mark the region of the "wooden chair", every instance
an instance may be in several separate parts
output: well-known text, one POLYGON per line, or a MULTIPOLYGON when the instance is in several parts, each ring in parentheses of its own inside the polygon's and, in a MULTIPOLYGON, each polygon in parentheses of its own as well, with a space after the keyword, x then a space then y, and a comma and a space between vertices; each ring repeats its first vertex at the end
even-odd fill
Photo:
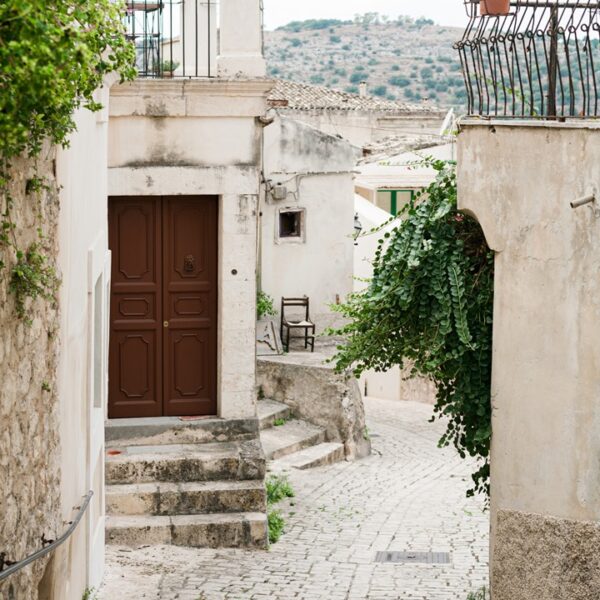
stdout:
POLYGON ((281 327, 280 334, 285 351, 289 353, 290 335, 292 330, 304 330, 304 335, 305 349, 311 346, 311 352, 314 352, 315 342, 315 324, 310 320, 309 298, 305 296, 301 298, 282 298, 281 305, 281 327), (304 309, 304 319, 295 317, 288 318, 286 314, 286 309, 290 307, 299 307, 304 309), (284 337, 284 330, 286 330, 286 334, 284 337))

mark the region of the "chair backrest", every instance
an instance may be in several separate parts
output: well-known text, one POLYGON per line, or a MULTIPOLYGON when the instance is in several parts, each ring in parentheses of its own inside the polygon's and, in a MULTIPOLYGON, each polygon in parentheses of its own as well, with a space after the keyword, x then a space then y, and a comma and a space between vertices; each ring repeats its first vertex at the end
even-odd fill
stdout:
POLYGON ((309 321, 309 298, 306 296, 299 298, 286 298, 282 297, 281 306, 281 313, 282 319, 285 319, 286 308, 291 307, 300 307, 305 309, 305 319, 309 321))

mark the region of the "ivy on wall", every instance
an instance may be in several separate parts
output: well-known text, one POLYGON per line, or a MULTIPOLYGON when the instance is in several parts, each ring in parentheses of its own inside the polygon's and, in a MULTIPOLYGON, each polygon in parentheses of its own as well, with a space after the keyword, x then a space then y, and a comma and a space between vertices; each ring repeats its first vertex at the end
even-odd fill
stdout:
POLYGON ((374 261, 373 277, 367 289, 350 297, 348 302, 336 308, 348 321, 347 325, 330 333, 346 336, 347 344, 339 347, 334 361, 339 369, 352 368, 358 377, 365 370, 385 371, 396 365, 411 365, 413 375, 429 377, 438 388, 434 418, 444 418, 448 428, 440 441, 441 446, 454 445, 462 457, 469 455, 480 459, 468 496, 478 492, 489 495, 489 457, 491 437, 491 360, 493 304, 493 253, 489 250, 479 224, 468 216, 458 212, 455 164, 431 159, 426 162, 437 171, 436 180, 400 212, 398 226, 380 240, 374 261))
MULTIPOLYGON (((12 161, 19 156, 38 157, 45 142, 66 146, 70 135, 75 129, 74 112, 82 106, 92 111, 103 108, 93 97, 108 73, 118 72, 123 80, 135 77, 133 46, 127 41, 123 21, 125 3, 108 0, 2 0, 0 8, 0 274, 8 272, 9 289, 15 295, 17 312, 20 318, 25 318, 25 302, 27 298, 40 296, 51 299, 55 296, 58 282, 40 230, 39 242, 26 248, 20 248, 12 215, 15 199, 10 192, 12 161)), ((27 182, 26 194, 39 194, 48 189, 48 183, 35 176, 27 182)))

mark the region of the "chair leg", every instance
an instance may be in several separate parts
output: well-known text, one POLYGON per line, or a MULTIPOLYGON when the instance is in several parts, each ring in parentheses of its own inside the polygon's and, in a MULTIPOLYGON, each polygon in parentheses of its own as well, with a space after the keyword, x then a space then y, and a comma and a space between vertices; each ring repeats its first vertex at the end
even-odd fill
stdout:
POLYGON ((287 330, 287 338, 286 351, 289 352, 290 344, 290 336, 291 328, 288 327, 287 330))
POLYGON ((305 329, 305 349, 309 348, 308 347, 309 339, 309 330, 307 329, 305 329))

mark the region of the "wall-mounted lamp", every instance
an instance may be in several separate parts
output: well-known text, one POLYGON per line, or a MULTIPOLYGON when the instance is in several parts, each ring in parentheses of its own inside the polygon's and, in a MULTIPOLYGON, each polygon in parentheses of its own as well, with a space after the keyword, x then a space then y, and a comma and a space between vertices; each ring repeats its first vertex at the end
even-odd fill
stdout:
POLYGON ((363 229, 363 227, 361 221, 360 221, 358 213, 356 213, 354 219, 354 237, 356 247, 358 244, 358 239, 363 229))

